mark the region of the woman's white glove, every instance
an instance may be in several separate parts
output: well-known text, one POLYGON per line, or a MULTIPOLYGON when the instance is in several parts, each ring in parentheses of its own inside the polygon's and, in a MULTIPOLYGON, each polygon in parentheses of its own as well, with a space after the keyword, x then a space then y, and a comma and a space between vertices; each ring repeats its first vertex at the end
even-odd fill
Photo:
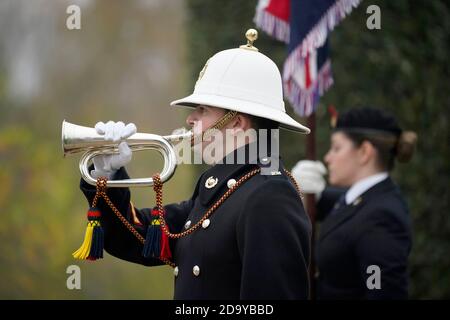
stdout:
POLYGON ((323 163, 319 161, 301 160, 292 168, 292 175, 296 180, 299 185, 301 192, 315 194, 317 200, 320 198, 321 194, 325 188, 326 182, 324 176, 328 173, 323 163))
POLYGON ((105 176, 109 179, 122 167, 129 163, 132 158, 132 152, 128 145, 124 140, 136 133, 137 131, 135 124, 131 123, 125 125, 122 121, 116 122, 110 121, 106 123, 98 122, 95 126, 97 133, 104 136, 104 141, 120 142, 118 146, 119 154, 100 155, 93 158, 94 168, 91 172, 92 177, 96 179, 101 176, 105 176))

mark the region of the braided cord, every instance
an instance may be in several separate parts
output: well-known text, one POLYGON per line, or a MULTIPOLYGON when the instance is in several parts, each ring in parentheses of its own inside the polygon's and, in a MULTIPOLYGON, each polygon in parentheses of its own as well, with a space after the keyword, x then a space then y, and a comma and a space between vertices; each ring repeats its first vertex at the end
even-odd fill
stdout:
MULTIPOLYGON (((201 226, 203 222, 211 216, 223 203, 229 197, 243 184, 252 177, 261 172, 260 167, 252 170, 240 178, 233 187, 229 188, 222 196, 219 200, 214 203, 206 212, 200 220, 193 226, 187 230, 179 233, 171 233, 169 230, 163 214, 164 214, 162 194, 162 183, 159 174, 153 176, 154 185, 153 188, 156 194, 156 205, 158 210, 159 220, 163 231, 169 238, 178 239, 188 235, 192 233, 201 226)), ((142 236, 117 209, 109 198, 106 193, 106 178, 101 177, 97 179, 97 192, 93 201, 93 206, 95 206, 99 197, 102 197, 113 212, 129 231, 144 245, 145 240, 142 236)), ((292 182, 300 198, 303 199, 303 196, 297 183, 288 170, 284 169, 284 171, 292 182)), ((159 259, 171 267, 175 267, 174 263, 168 259, 164 258, 159 259)))

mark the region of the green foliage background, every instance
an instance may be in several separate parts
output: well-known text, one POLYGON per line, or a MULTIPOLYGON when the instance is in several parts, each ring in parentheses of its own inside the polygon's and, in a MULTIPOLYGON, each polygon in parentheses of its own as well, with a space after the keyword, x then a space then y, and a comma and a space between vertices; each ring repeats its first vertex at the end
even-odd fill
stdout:
MULTIPOLYGON (((332 33, 330 38, 332 65, 335 83, 323 98, 317 112, 317 155, 320 160, 329 146, 329 118, 326 111, 328 105, 334 104, 338 111, 360 106, 376 106, 390 111, 398 117, 403 128, 416 131, 419 137, 417 153, 410 163, 398 165, 392 174, 404 192, 409 204, 413 222, 414 242, 410 262, 411 285, 410 298, 450 298, 450 255, 446 254, 450 249, 449 188, 449 148, 448 119, 450 103, 449 93, 450 15, 448 1, 375 0, 362 2, 332 33), (366 26, 367 15, 366 10, 369 5, 378 5, 381 10, 381 30, 369 30, 366 26)), ((252 22, 256 1, 221 0, 217 1, 189 0, 189 51, 192 68, 191 77, 195 78, 205 61, 216 52, 245 43, 244 34, 247 28, 255 26, 252 22)), ((305 158, 305 137, 286 132, 281 134, 281 152, 288 167, 292 167, 298 160, 305 158)), ((260 36, 255 45, 276 62, 281 70, 286 56, 286 47, 260 31, 260 36)), ((306 119, 298 119, 305 124, 306 119)))

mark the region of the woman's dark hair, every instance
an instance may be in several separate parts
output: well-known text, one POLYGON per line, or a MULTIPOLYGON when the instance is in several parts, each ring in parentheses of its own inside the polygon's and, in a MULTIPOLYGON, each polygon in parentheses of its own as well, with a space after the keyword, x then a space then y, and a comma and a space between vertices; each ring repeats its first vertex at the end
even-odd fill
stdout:
POLYGON ((348 131, 343 130, 343 132, 358 148, 365 140, 371 143, 377 151, 377 162, 379 166, 382 170, 386 170, 390 171, 394 168, 395 162, 396 151, 394 139, 390 139, 387 136, 385 141, 379 136, 365 134, 348 131))
POLYGON ((384 170, 393 170, 396 158, 401 162, 405 162, 409 161, 414 152, 417 136, 414 132, 408 131, 402 131, 395 118, 391 115, 378 109, 370 108, 351 109, 338 117, 335 131, 342 131, 356 146, 360 146, 365 140, 369 142, 376 148, 378 155, 377 161, 380 167, 384 170))

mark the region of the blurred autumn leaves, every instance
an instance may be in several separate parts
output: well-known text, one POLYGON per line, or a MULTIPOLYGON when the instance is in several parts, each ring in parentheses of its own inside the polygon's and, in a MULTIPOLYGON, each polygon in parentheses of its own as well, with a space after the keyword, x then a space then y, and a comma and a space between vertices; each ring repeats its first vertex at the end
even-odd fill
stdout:
MULTIPOLYGON (((129 3, 118 1, 61 1, 57 3, 49 0, 25 1, 7 1, 0 2, 0 236, 0 298, 24 299, 73 298, 172 299, 173 278, 169 267, 148 268, 120 261, 109 256, 96 263, 74 261, 70 254, 80 245, 84 235, 87 203, 79 189, 78 156, 63 158, 61 146, 61 124, 63 119, 82 125, 93 127, 97 121, 118 120, 136 123, 140 132, 167 134, 184 125, 184 113, 169 107, 169 102, 187 93, 183 23, 185 11, 183 1, 133 1, 129 3), (82 289, 70 291, 66 287, 66 269, 71 263, 81 266, 82 289), (66 25, 66 7, 72 4, 80 5, 82 19, 81 30, 67 30, 66 25)), ((180 201, 190 196, 195 177, 190 166, 180 166, 175 177, 165 187, 165 202, 180 201)), ((130 170, 134 176, 150 176, 161 167, 162 161, 153 154, 138 155, 130 170)), ((149 189, 133 191, 133 201, 140 207, 154 206, 154 193, 149 189)))

